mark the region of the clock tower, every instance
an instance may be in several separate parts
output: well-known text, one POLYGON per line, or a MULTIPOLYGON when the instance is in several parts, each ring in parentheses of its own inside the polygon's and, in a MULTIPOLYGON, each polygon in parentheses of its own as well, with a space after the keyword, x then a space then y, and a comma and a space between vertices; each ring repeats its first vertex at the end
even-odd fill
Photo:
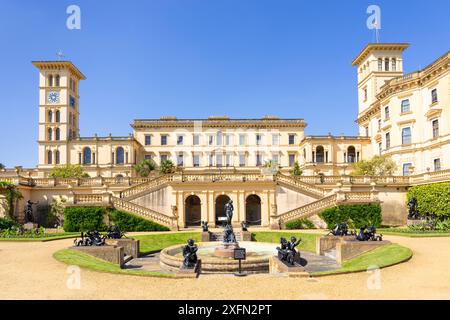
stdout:
POLYGON ((71 140, 79 136, 79 81, 87 78, 69 61, 32 61, 33 65, 39 69, 39 133, 38 137, 39 151, 39 163, 38 167, 44 169, 49 169, 57 165, 70 163, 69 154, 69 145, 71 140))

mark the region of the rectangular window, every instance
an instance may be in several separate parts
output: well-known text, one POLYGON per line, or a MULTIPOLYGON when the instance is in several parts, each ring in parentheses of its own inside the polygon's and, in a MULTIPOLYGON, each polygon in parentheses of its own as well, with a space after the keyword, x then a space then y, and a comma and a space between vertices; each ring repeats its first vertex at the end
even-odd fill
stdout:
POLYGON ((384 110, 385 112, 385 118, 387 121, 390 117, 390 113, 389 106, 386 106, 384 110))
POLYGON ((256 166, 261 166, 262 164, 262 155, 259 153, 257 153, 256 156, 256 166))
POLYGON ((209 135, 208 138, 208 145, 213 145, 214 141, 214 136, 213 135, 209 135))
POLYGON ((183 145, 184 140, 184 136, 182 135, 178 135, 177 138, 177 145, 183 145))
POLYGON ((147 154, 145 155, 144 156, 144 160, 151 160, 152 158, 152 156, 148 154, 147 154))
POLYGON ((194 154, 193 159, 193 166, 195 167, 199 167, 200 165, 200 155, 196 154, 194 154))
POLYGON ((439 123, 438 119, 436 119, 432 121, 432 131, 433 139, 435 139, 439 137, 439 123))
POLYGON ((402 143, 403 145, 407 145, 411 144, 411 128, 409 127, 402 129, 402 143))
POLYGON ((168 155, 164 154, 160 156, 160 161, 161 163, 168 160, 168 155))
POLYGON ((411 112, 410 111, 410 104, 409 99, 408 99, 401 101, 401 113, 411 112))
POLYGON ((392 60, 392 71, 396 71, 397 67, 396 59, 394 57, 392 60))
POLYGON ((145 145, 151 145, 151 136, 149 135, 145 135, 145 145))
POLYGON ((379 58, 378 61, 378 71, 383 71, 383 62, 382 58, 379 58))
POLYGON ((177 166, 183 166, 184 164, 184 160, 183 153, 179 153, 177 157, 177 166))
POLYGON ((222 167, 223 163, 223 158, 222 154, 217 154, 216 157, 216 166, 218 167, 222 167))
POLYGON ((381 119, 378 119, 378 131, 380 131, 382 126, 382 122, 381 119))
POLYGON ((295 143, 295 136, 294 134, 290 134, 289 137, 289 145, 294 145, 295 143))
POLYGON ((279 161, 279 155, 277 154, 273 154, 272 157, 272 161, 274 165, 278 165, 279 161))
POLYGON ((225 134, 225 142, 226 146, 231 146, 232 144, 232 136, 231 134, 227 134, 226 136, 225 134))
POLYGON ((389 58, 386 58, 385 61, 385 71, 389 71, 389 58))
POLYGON ((273 134, 272 137, 272 145, 279 145, 279 135, 277 134, 273 134))
POLYGON ((434 165, 434 171, 440 171, 441 169, 441 165, 440 158, 436 158, 438 159, 434 159, 433 163, 434 165))
POLYGON ((246 158, 245 154, 240 154, 239 157, 239 166, 241 167, 245 167, 246 165, 246 158))
POLYGON ((388 133, 390 132, 386 133, 385 138, 386 145, 386 149, 389 149, 390 147, 390 133, 388 133))
POLYGON ((438 100, 437 89, 433 89, 431 92, 431 97, 432 103, 434 103, 438 102, 438 100))
POLYGON ((216 143, 218 146, 222 145, 222 132, 219 131, 217 134, 217 138, 216 141, 217 139, 216 143))
POLYGON ((233 165, 233 161, 232 154, 227 154, 226 157, 226 166, 229 167, 233 165))
POLYGON ((262 138, 261 134, 256 134, 256 145, 261 145, 262 139, 262 138))
POLYGON ((210 167, 214 165, 214 154, 209 154, 209 162, 208 164, 210 167))
POLYGON ((289 167, 293 167, 295 162, 295 154, 289 154, 289 167))
POLYGON ((161 135, 161 145, 167 145, 167 135, 161 135))
POLYGON ((194 134, 193 137, 193 145, 199 145, 200 143, 200 135, 198 134, 194 134))
POLYGON ((240 134, 239 137, 239 144, 240 146, 244 146, 246 143, 246 135, 244 134, 240 134))
POLYGON ((403 176, 409 176, 410 174, 410 169, 412 165, 411 163, 407 163, 403 164, 403 176))

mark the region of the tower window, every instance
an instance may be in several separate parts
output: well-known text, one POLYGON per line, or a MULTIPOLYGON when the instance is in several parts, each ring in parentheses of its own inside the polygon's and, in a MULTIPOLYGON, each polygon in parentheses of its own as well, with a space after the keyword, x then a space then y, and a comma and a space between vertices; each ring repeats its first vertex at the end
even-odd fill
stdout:
POLYGON ((57 128, 55 130, 55 140, 58 141, 60 140, 60 130, 61 129, 57 128))
POLYGON ((55 77, 55 86, 58 87, 60 86, 60 77, 61 76, 57 75, 55 77))
POLYGON ((55 114, 55 120, 58 124, 60 121, 60 112, 58 109, 55 114))
POLYGON ((389 58, 385 58, 385 71, 389 71, 389 58))
POLYGON ((53 119, 53 113, 50 109, 50 111, 48 111, 48 122, 52 123, 51 122, 53 121, 52 117, 53 119))
POLYGON ((433 139, 435 139, 439 137, 439 123, 438 119, 436 119, 432 121, 432 131, 433 139))
POLYGON ((57 149, 55 152, 55 164, 58 164, 56 165, 60 164, 60 153, 57 149))
POLYGON ((407 127, 402 129, 402 144, 405 145, 411 144, 411 128, 409 127, 407 127))
POLYGON ((52 128, 48 128, 47 136, 48 140, 52 140, 52 132, 53 134, 52 128))
POLYGON ((53 159, 52 158, 53 154, 51 150, 47 151, 47 164, 52 164, 53 160, 52 162, 53 159))
POLYGON ((50 75, 48 77, 48 83, 47 83, 49 87, 52 87, 53 85, 53 77, 54 76, 50 75))

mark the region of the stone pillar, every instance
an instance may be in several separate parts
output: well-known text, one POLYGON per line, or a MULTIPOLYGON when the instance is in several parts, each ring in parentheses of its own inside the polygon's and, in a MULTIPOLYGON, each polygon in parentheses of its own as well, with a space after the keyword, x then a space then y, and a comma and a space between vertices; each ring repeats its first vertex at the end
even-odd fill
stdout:
POLYGON ((0 195, 0 218, 5 218, 3 217, 7 216, 8 205, 7 200, 5 195, 1 194, 0 195))
POLYGON ((212 227, 215 227, 215 197, 214 192, 210 191, 207 191, 206 195, 207 199, 207 203, 208 213, 207 211, 209 225, 212 227))
POLYGON ((280 222, 280 221, 277 215, 278 215, 277 210, 277 205, 275 204, 271 204, 270 221, 270 229, 278 230, 281 229, 280 222))
POLYGON ((196 195, 200 198, 201 214, 201 220, 203 221, 207 221, 209 225, 210 223, 208 216, 208 204, 207 193, 204 192, 196 195))
POLYGON ((170 228, 171 230, 175 231, 179 230, 179 226, 178 219, 179 221, 178 207, 176 205, 172 205, 171 208, 173 217, 175 217, 175 218, 172 222, 172 226, 170 228))
POLYGON ((246 202, 245 191, 243 190, 239 190, 237 193, 238 202, 236 207, 238 207, 237 214, 237 218, 239 222, 247 220, 246 219, 246 211, 245 213, 246 206, 246 202))

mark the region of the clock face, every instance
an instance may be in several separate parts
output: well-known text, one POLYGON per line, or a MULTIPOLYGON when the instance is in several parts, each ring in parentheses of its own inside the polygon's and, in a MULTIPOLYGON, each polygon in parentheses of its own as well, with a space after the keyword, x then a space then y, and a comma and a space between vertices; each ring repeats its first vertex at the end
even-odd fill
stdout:
POLYGON ((51 103, 58 103, 59 101, 59 93, 57 92, 48 92, 48 102, 51 103))

